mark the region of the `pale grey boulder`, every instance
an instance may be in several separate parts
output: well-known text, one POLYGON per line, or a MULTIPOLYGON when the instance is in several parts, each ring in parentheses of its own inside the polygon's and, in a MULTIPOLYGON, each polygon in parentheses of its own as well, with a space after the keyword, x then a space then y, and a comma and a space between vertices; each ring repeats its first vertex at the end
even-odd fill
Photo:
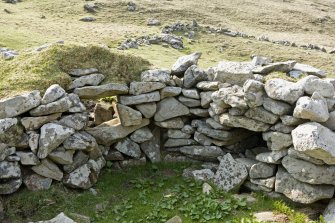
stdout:
POLYGON ((282 116, 284 115, 291 114, 293 110, 293 108, 288 104, 284 102, 280 101, 274 100, 268 97, 264 97, 263 103, 263 107, 267 110, 274 114, 282 116))
POLYGON ((36 117, 25 117, 21 119, 21 123, 25 128, 27 130, 36 130, 40 128, 42 126, 47 123, 52 122, 56 120, 61 117, 62 114, 60 113, 51 114, 51 115, 36 117))
POLYGON ((279 116, 272 113, 268 111, 261 107, 254 107, 256 108, 251 108, 246 111, 244 115, 248 118, 249 118, 262 122, 270 124, 274 124, 278 121, 279 117, 279 116))
POLYGON ((41 101, 40 91, 33 91, 28 93, 16 96, 11 98, 5 99, 0 100, 0 119, 9 118, 11 118, 17 116, 26 112, 40 105, 41 101))
POLYGON ((145 154, 148 159, 153 163, 156 163, 161 161, 161 150, 160 152, 161 144, 161 134, 160 130, 162 130, 158 127, 155 127, 152 132, 152 136, 149 140, 142 143, 141 144, 140 146, 142 150, 145 154))
POLYGON ((293 104, 302 96, 303 96, 304 92, 303 88, 300 84, 287 81, 282 79, 276 78, 270 80, 265 83, 265 90, 268 96, 273 99, 283 101, 288 103, 292 105, 293 104))
POLYGON ((18 162, 14 162, 2 161, 0 163, 0 179, 3 180, 15 178, 20 178, 21 176, 21 171, 20 166, 18 162))
POLYGON ((140 104, 135 106, 137 110, 139 110, 145 118, 152 118, 155 114, 157 110, 157 106, 155 102, 152 102, 148 103, 140 104))
POLYGON ((269 141, 271 142, 271 147, 269 148, 273 151, 276 151, 286 149, 290 147, 293 143, 291 134, 286 134, 279 132, 273 132, 270 137, 269 141))
POLYGON ((53 84, 46 90, 44 95, 42 99, 41 100, 41 104, 44 105, 48 104, 57 100, 64 96, 66 93, 64 89, 60 86, 57 84, 53 84))
POLYGON ((219 94, 224 102, 232 107, 237 108, 246 109, 249 107, 244 99, 244 95, 243 88, 237 85, 235 85, 231 87, 220 88, 219 93, 219 94))
POLYGON ((264 97, 263 97, 265 93, 264 89, 264 85, 263 83, 252 79, 248 79, 243 85, 244 99, 247 105, 251 108, 257 107, 262 105, 264 97))
POLYGON ((173 97, 168 97, 157 103, 157 109, 156 113, 154 117, 154 120, 158 122, 164 121, 169 119, 181 116, 188 115, 189 113, 189 109, 184 105, 176 99, 173 97))
POLYGON ((75 132, 74 129, 65 127, 64 126, 52 123, 49 123, 42 126, 39 141, 39 147, 37 155, 41 159, 45 158, 51 151, 55 149, 61 144, 69 137, 75 132))
POLYGON ((70 164, 63 165, 63 168, 64 172, 69 173, 81 166, 88 162, 89 158, 89 156, 80 150, 76 152, 73 157, 73 162, 70 164))
POLYGON ((270 164, 279 164, 281 163, 281 159, 287 155, 288 154, 288 150, 283 149, 283 150, 274 151, 268 152, 264 152, 257 154, 255 158, 259 161, 262 162, 270 164))
POLYGON ((72 90, 73 89, 82 87, 87 86, 96 86, 100 84, 105 78, 105 76, 104 75, 99 73, 94 73, 96 74, 92 74, 84 76, 79 77, 73 80, 71 84, 68 86, 68 90, 72 90))
POLYGON ((244 128, 250 130, 250 131, 261 132, 267 131, 271 126, 268 124, 261 122, 242 116, 234 116, 227 114, 223 114, 221 115, 220 116, 220 123, 224 125, 231 126, 229 127, 244 128))
POLYGON ((201 52, 195 52, 195 53, 188 55, 183 56, 179 58, 178 59, 172 67, 171 69, 171 73, 173 74, 180 75, 184 73, 187 69, 193 65, 197 65, 198 61, 202 54, 201 52))
POLYGON ((123 105, 118 103, 115 103, 113 107, 114 107, 114 111, 115 111, 117 116, 120 120, 122 126, 135 126, 141 124, 142 120, 142 113, 128 106, 123 105))
POLYGON ((116 149, 120 152, 128 156, 138 159, 141 157, 141 150, 139 145, 128 138, 126 138, 120 141, 115 145, 115 149, 116 149))
POLYGON ((305 153, 295 150, 293 146, 288 149, 288 155, 294 158, 307 161, 308 162, 318 165, 324 165, 325 163, 321 160, 314 158, 305 154, 305 153))
POLYGON ((109 83, 111 84, 107 84, 98 86, 88 86, 74 89, 74 93, 76 94, 82 99, 96 99, 113 96, 125 94, 128 94, 128 90, 129 90, 128 86, 124 84, 117 84, 109 83))
POLYGON ((125 105, 136 105, 145 103, 154 102, 160 101, 160 96, 159 91, 155 91, 155 92, 148 93, 134 96, 119 96, 119 103, 125 105))
POLYGON ((89 152, 99 147, 94 137, 84 131, 79 131, 81 132, 76 132, 67 138, 63 143, 63 147, 67 150, 82 150, 88 152, 89 152))
POLYGON ((43 116, 52 114, 65 112, 67 111, 74 105, 72 100, 71 100, 70 96, 66 96, 62 98, 61 98, 56 101, 43 105, 41 105, 33 109, 29 112, 31 116, 43 116))
POLYGON ((197 88, 204 91, 215 91, 219 90, 219 88, 220 82, 216 81, 202 81, 198 83, 197 82, 196 88, 197 88))
POLYGON ((324 209, 323 216, 325 223, 334 223, 335 221, 335 199, 331 199, 329 203, 325 210, 324 209))
POLYGON ((19 123, 18 119, 16 118, 3 118, 5 119, 0 119, 0 142, 3 143, 8 144, 8 146, 14 146, 14 147, 20 144, 24 135, 23 129, 19 123))
POLYGON ((63 177, 63 173, 56 164, 51 161, 48 159, 43 159, 40 164, 32 167, 32 170, 36 173, 47 178, 49 178, 53 179, 57 181, 61 181, 63 177))
POLYGON ((297 118, 306 119, 317 122, 324 122, 328 120, 329 119, 329 115, 327 103, 324 97, 321 96, 318 92, 314 92, 312 96, 310 97, 306 96, 302 97, 297 101, 296 106, 293 113, 293 116, 297 118))
POLYGON ((148 127, 145 127, 141 128, 137 130, 130 135, 130 139, 133 141, 137 143, 142 143, 147 141, 151 139, 152 139, 153 135, 151 131, 148 127))
POLYGON ((18 151, 17 150, 16 155, 20 157, 20 163, 23 165, 37 165, 41 162, 40 161, 36 155, 32 152, 18 151))
POLYGON ((186 88, 191 88, 197 85, 199 82, 208 80, 208 76, 206 72, 200 69, 195 65, 193 65, 189 67, 185 72, 183 80, 183 86, 186 88))
POLYGON ((276 165, 264 163, 262 162, 258 162, 260 163, 253 164, 250 169, 249 174, 250 178, 255 179, 262 179, 269 178, 275 175, 276 171, 276 165))
POLYGON ((161 69, 162 70, 157 69, 155 70, 151 70, 145 71, 141 73, 141 81, 144 82, 158 82, 165 83, 165 84, 169 83, 171 79, 170 72, 169 70, 161 69))
POLYGON ((205 108, 209 108, 210 107, 210 103, 212 102, 211 94, 212 95, 214 91, 208 91, 204 92, 200 92, 201 103, 201 107, 205 108))
POLYGON ((323 71, 310 65, 298 63, 296 63, 293 68, 294 71, 299 71, 304 73, 308 75, 314 75, 320 77, 326 77, 326 73, 323 71))
POLYGON ((318 78, 319 77, 314 76, 310 75, 312 76, 308 76, 298 81, 298 83, 302 85, 304 90, 306 94, 311 95, 315 92, 317 92, 322 96, 327 98, 331 98, 334 97, 334 88, 333 84, 326 80, 318 78))
POLYGON ((29 174, 29 175, 24 177, 23 182, 27 189, 31 191, 35 191, 48 190, 50 187, 52 183, 52 179, 41 176, 37 174, 29 174))
POLYGON ((201 101, 197 99, 192 99, 187 97, 181 96, 179 96, 178 99, 182 104, 190 108, 196 107, 200 107, 201 103, 201 101))
POLYGON ((200 95, 197 89, 182 89, 182 92, 183 96, 194 99, 200 99, 200 95))
POLYGON ((178 96, 180 94, 181 94, 182 89, 181 87, 177 87, 167 86, 160 90, 161 99, 165 99, 163 98, 178 96))
POLYGON ((275 190, 276 192, 281 193, 292 200, 292 201, 301 203, 305 204, 309 204, 319 200, 325 199, 332 198, 334 194, 334 186, 324 185, 313 185, 301 182, 292 177, 291 175, 282 168, 279 169, 276 175, 275 190))
POLYGON ((296 61, 287 61, 285 62, 278 62, 269 64, 265 66, 257 66, 257 67, 253 69, 253 73, 260 74, 264 74, 262 75, 268 74, 272 72, 282 72, 286 73, 292 70, 295 65, 296 65, 296 61))
POLYGON ((278 123, 271 127, 270 129, 273 131, 279 132, 283 133, 290 134, 295 127, 293 126, 289 126, 285 125, 281 122, 278 122, 278 123))
POLYGON ((220 164, 216 173, 214 179, 215 184, 220 188, 226 191, 238 191, 240 187, 247 178, 248 177, 248 173, 247 169, 244 164, 242 164, 238 162, 228 153, 219 159, 220 160, 220 164))
POLYGON ((75 129, 77 131, 82 130, 87 125, 88 121, 88 115, 84 113, 74 113, 76 114, 64 116, 60 119, 58 123, 64 126, 75 129))
POLYGON ((274 189, 275 183, 276 178, 274 177, 268 177, 270 178, 262 179, 250 179, 250 182, 259 186, 261 187, 259 188, 266 188, 270 190, 271 192, 274 189))
POLYGON ((131 82, 130 85, 129 90, 129 94, 136 95, 138 95, 151 92, 162 89, 163 88, 167 85, 164 84, 159 82, 131 82))

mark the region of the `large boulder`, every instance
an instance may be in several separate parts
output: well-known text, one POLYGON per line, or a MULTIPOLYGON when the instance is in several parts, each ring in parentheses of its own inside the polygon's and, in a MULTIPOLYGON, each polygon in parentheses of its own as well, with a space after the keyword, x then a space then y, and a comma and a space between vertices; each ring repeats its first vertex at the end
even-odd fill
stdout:
POLYGON ((5 99, 0 100, 0 119, 14 117, 26 112, 40 105, 41 101, 40 91, 33 91, 28 93, 17 96, 11 98, 5 99))
POLYGON ((282 164, 291 176, 300 181, 303 182, 311 184, 326 184, 335 185, 335 166, 323 165, 318 165, 302 160, 289 156, 285 156, 282 161, 282 164))
POLYGON ((327 102, 318 92, 314 92, 312 96, 312 97, 305 96, 300 98, 299 99, 296 104, 293 114, 294 117, 304 119, 308 119, 312 121, 319 122, 324 122, 328 120, 329 118, 329 114, 328 109, 327 102))
POLYGON ((189 108, 184 105, 173 97, 169 97, 164 99, 157 104, 157 111, 154 117, 154 120, 159 122, 167 120, 173 118, 181 116, 188 115, 189 113, 189 108))
POLYGON ((246 102, 244 99, 244 95, 243 88, 237 85, 233 85, 235 86, 222 88, 219 91, 219 95, 220 95, 222 100, 227 104, 234 108, 247 109, 248 107, 246 102))
POLYGON ((309 204, 319 200, 332 198, 334 194, 334 186, 324 185, 313 185, 301 182, 292 177, 291 175, 282 168, 279 169, 276 175, 275 190, 276 192, 281 193, 292 200, 292 201, 301 203, 305 204, 309 204))
POLYGON ((214 77, 214 81, 219 81, 223 83, 229 83, 235 85, 243 86, 245 82, 249 79, 253 79, 253 75, 252 70, 253 70, 255 66, 251 63, 247 62, 229 62, 223 61, 218 64, 218 66, 214 68, 215 70, 214 77))
POLYGON ((268 96, 273 99, 282 101, 287 102, 290 104, 294 104, 304 93, 303 87, 300 84, 287 81, 282 79, 276 78, 275 78, 266 82, 265 86, 265 90, 268 96))
POLYGON ((314 122, 310 122, 300 125, 292 131, 292 137, 293 141, 294 149, 307 155, 314 158, 322 160, 326 163, 331 165, 335 165, 335 143, 334 139, 335 137, 335 133, 330 130, 322 125, 318 123, 314 122))
POLYGON ((288 72, 292 70, 296 63, 295 61, 287 61, 285 62, 278 62, 269 64, 265 66, 259 66, 254 69, 253 68, 253 73, 262 74, 268 74, 272 72, 284 72, 284 73, 288 72))
POLYGON ((187 69, 193 65, 197 65, 198 61, 202 54, 201 52, 195 52, 195 53, 188 55, 183 56, 179 58, 178 59, 172 67, 171 69, 171 73, 173 74, 180 75, 184 73, 187 69))
POLYGON ((49 123, 42 126, 41 131, 39 142, 38 157, 41 159, 45 158, 51 151, 55 149, 61 144, 69 137, 75 132, 74 129, 62 126, 62 125, 51 123, 49 123))
POLYGON ((118 140, 123 138, 130 134, 131 133, 145 126, 149 125, 149 119, 142 119, 142 121, 140 125, 132 126, 122 126, 119 120, 117 119, 113 119, 113 120, 103 123, 100 125, 93 128, 87 129, 86 131, 94 137, 97 141, 100 144, 108 146, 112 144, 118 140))
POLYGON ((312 75, 311 75, 299 80, 298 84, 299 82, 303 87, 304 90, 306 94, 311 95, 315 92, 318 92, 321 96, 331 98, 334 96, 334 88, 333 84, 326 80, 324 80, 312 75))
POLYGON ((115 84, 109 83, 111 84, 107 84, 98 86, 89 86, 75 89, 74 92, 76 94, 81 98, 84 99, 98 99, 100 98, 113 96, 123 94, 127 94, 129 89, 127 85, 123 84, 115 84))
POLYGON ((214 178, 214 181, 218 187, 226 191, 238 191, 240 187, 247 178, 248 176, 248 172, 246 166, 243 164, 238 162, 228 153, 220 159, 220 164, 214 178))

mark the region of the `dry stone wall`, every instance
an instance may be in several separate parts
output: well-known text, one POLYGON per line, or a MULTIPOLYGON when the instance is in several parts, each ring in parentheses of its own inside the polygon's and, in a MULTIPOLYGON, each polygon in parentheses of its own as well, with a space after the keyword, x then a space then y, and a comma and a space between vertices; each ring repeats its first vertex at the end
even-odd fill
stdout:
POLYGON ((132 165, 138 165, 148 162, 173 162, 186 161, 203 162, 203 169, 185 170, 184 175, 198 180, 211 181, 224 190, 229 191, 238 191, 240 187, 268 192, 274 191, 283 194, 295 202, 312 203, 319 200, 333 197, 335 181, 335 108, 334 87, 335 79, 325 78, 325 73, 314 67, 293 61, 270 63, 269 59, 255 56, 251 62, 222 62, 216 67, 203 70, 196 65, 202 53, 195 53, 178 59, 170 70, 162 69, 144 71, 141 75, 141 81, 135 81, 128 84, 110 84, 99 85, 105 77, 96 68, 69 70, 74 82, 65 90, 56 84, 49 87, 42 97, 38 90, 0 101, 0 194, 9 194, 18 190, 23 183, 30 190, 48 189, 53 181, 61 181, 68 187, 87 189, 95 184, 102 169, 110 160, 115 168, 121 168, 132 165), (272 72, 298 72, 306 76, 296 82, 275 78, 265 82, 263 77, 272 72), (117 96, 117 102, 109 103, 100 101, 96 99, 117 96))

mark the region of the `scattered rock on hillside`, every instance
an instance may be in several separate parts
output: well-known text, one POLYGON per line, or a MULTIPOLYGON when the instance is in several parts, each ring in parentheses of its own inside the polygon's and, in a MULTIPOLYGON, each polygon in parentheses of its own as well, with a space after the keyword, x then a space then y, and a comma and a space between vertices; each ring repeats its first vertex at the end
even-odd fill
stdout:
POLYGON ((149 20, 148 18, 147 25, 150 26, 159 26, 161 24, 160 21, 160 20, 154 18, 150 18, 149 20))
POLYGON ((127 3, 127 10, 132 12, 137 10, 137 6, 134 2, 130 1, 127 3))
POLYGON ((81 20, 79 21, 87 22, 91 22, 96 21, 96 18, 92 17, 84 17, 78 20, 81 20))
POLYGON ((98 6, 94 3, 88 3, 84 5, 84 9, 88 12, 93 13, 97 12, 98 6))

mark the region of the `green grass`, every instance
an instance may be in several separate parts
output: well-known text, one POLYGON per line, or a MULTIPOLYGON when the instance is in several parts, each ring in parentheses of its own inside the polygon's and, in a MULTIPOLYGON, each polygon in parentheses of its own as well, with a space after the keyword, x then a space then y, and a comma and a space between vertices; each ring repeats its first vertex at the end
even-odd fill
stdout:
POLYGON ((172 164, 161 164, 156 165, 149 164, 120 171, 105 169, 94 188, 99 194, 93 195, 89 190, 71 190, 56 182, 48 191, 31 192, 24 188, 12 195, 5 198, 5 209, 8 216, 13 222, 22 222, 51 219, 62 211, 70 216, 74 213, 89 216, 93 222, 106 223, 116 223, 120 222, 129 223, 145 222, 150 223, 164 222, 177 214, 182 218, 184 223, 200 222, 217 223, 237 223, 241 222, 250 223, 256 223, 251 214, 258 211, 274 210, 292 217, 294 212, 294 218, 290 218, 293 223, 302 223, 297 221, 299 212, 294 211, 294 206, 266 196, 260 193, 253 194, 257 201, 248 205, 245 200, 235 200, 231 194, 223 192, 214 187, 214 192, 209 195, 202 195, 202 184, 182 177, 182 170, 191 165, 186 163, 172 164))
POLYGON ((36 90, 41 90, 42 92, 51 85, 57 83, 66 88, 71 80, 67 72, 72 69, 77 68, 89 68, 94 67, 106 76, 103 83, 118 82, 128 82, 132 80, 137 80, 141 71, 149 68, 151 63, 139 57, 113 52, 107 48, 102 47, 95 45, 91 45, 85 46, 68 44, 70 45, 55 45, 41 52, 36 52, 24 53, 9 61, 0 60, 0 97, 8 97, 25 91, 36 90))

